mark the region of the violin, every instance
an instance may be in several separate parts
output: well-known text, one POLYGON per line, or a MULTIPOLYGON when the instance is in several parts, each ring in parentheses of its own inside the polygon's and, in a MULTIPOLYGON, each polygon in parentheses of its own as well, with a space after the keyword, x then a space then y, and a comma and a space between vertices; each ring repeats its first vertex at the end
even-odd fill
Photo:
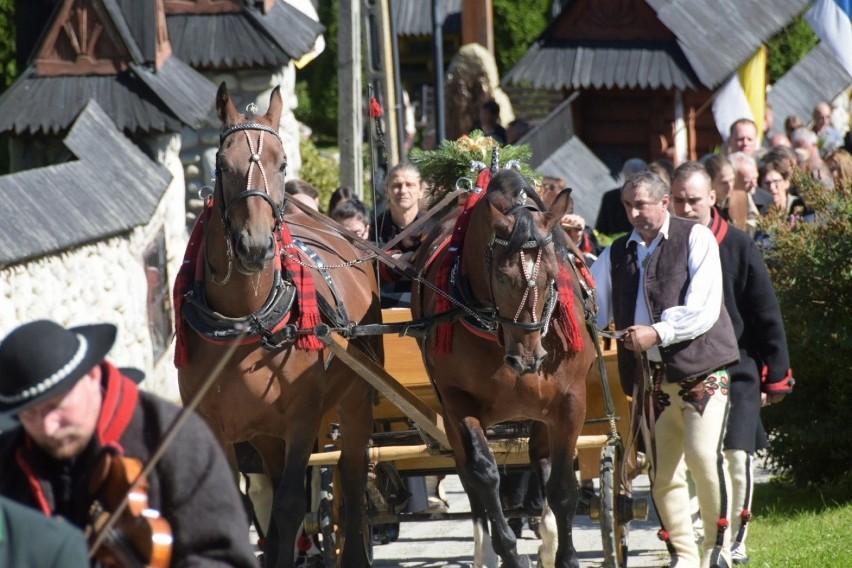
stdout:
POLYGON ((166 568, 170 565, 173 537, 170 524, 159 512, 149 507, 148 500, 149 484, 142 474, 143 466, 140 460, 123 456, 107 451, 95 469, 90 485, 90 489, 95 498, 90 510, 91 523, 87 533, 91 556, 98 566, 121 568, 166 568))

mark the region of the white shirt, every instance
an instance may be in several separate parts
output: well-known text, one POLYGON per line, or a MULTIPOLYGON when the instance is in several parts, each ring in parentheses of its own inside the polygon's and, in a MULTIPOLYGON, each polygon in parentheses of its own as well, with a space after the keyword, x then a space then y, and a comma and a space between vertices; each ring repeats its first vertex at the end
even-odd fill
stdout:
MULTIPOLYGON (((692 228, 689 234, 688 269, 690 280, 683 305, 670 307, 662 312, 660 322, 653 323, 644 293, 645 265, 649 256, 654 252, 663 238, 668 238, 670 218, 668 214, 657 236, 648 246, 634 228, 625 246, 634 240, 637 244, 637 256, 639 263, 639 278, 634 319, 635 325, 651 325, 659 335, 663 346, 693 339, 708 331, 718 319, 721 310, 723 295, 722 273, 718 246, 714 236, 709 228, 697 223, 692 228)), ((612 320, 611 307, 612 284, 611 277, 610 246, 605 249, 591 268, 596 286, 596 296, 598 307, 597 324, 599 329, 606 329, 612 320)), ((648 351, 649 359, 657 361, 662 360, 656 345, 648 351)))

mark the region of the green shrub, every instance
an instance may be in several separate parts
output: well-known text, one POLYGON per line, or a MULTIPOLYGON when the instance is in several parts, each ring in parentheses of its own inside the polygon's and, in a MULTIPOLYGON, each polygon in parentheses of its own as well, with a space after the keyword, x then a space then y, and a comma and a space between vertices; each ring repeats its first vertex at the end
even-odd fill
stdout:
POLYGON ((800 173, 793 179, 807 204, 814 210, 814 222, 799 222, 792 226, 780 215, 763 220, 761 227, 769 234, 765 257, 781 306, 796 384, 793 393, 782 402, 763 410, 764 423, 772 439, 769 456, 772 465, 800 484, 825 482, 837 479, 847 472, 852 461, 852 339, 849 332, 852 327, 852 188, 826 189, 800 173))
POLYGON ((302 162, 299 178, 313 185, 320 192, 320 202, 325 208, 331 195, 337 188, 340 182, 340 172, 339 163, 332 157, 322 153, 310 139, 303 139, 300 143, 300 150, 302 162))

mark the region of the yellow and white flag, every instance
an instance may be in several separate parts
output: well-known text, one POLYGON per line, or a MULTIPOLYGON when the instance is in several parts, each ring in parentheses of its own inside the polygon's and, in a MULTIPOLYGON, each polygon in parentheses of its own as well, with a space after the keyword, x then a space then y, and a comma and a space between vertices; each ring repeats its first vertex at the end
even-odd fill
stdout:
POLYGON ((766 97, 766 71, 767 49, 762 44, 752 57, 741 66, 737 73, 733 74, 717 91, 712 107, 715 122, 718 130, 724 139, 728 138, 731 125, 738 120, 744 118, 753 120, 757 126, 759 141, 763 137, 766 97))

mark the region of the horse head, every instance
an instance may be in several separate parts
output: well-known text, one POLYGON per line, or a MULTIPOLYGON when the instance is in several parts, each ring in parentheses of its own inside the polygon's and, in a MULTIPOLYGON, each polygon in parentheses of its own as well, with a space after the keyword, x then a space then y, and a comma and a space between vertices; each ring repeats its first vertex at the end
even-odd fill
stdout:
POLYGON ((282 108, 282 100, 278 86, 271 92, 267 114, 255 115, 255 104, 248 105, 246 114, 238 112, 223 81, 217 92, 216 104, 217 114, 222 124, 219 149, 216 156, 216 197, 226 237, 233 248, 237 270, 244 274, 253 274, 263 269, 275 254, 275 238, 282 221, 285 176, 287 160, 278 129, 282 108))
POLYGON ((490 299, 499 327, 498 337, 505 349, 504 362, 519 375, 538 372, 547 354, 542 344, 542 337, 546 332, 558 298, 557 289, 560 267, 564 261, 567 248, 565 237, 559 228, 559 222, 569 205, 570 190, 563 191, 554 201, 550 208, 546 208, 524 177, 515 170, 501 170, 495 174, 487 190, 488 218, 492 236, 490 245, 485 255, 485 274, 490 299))

